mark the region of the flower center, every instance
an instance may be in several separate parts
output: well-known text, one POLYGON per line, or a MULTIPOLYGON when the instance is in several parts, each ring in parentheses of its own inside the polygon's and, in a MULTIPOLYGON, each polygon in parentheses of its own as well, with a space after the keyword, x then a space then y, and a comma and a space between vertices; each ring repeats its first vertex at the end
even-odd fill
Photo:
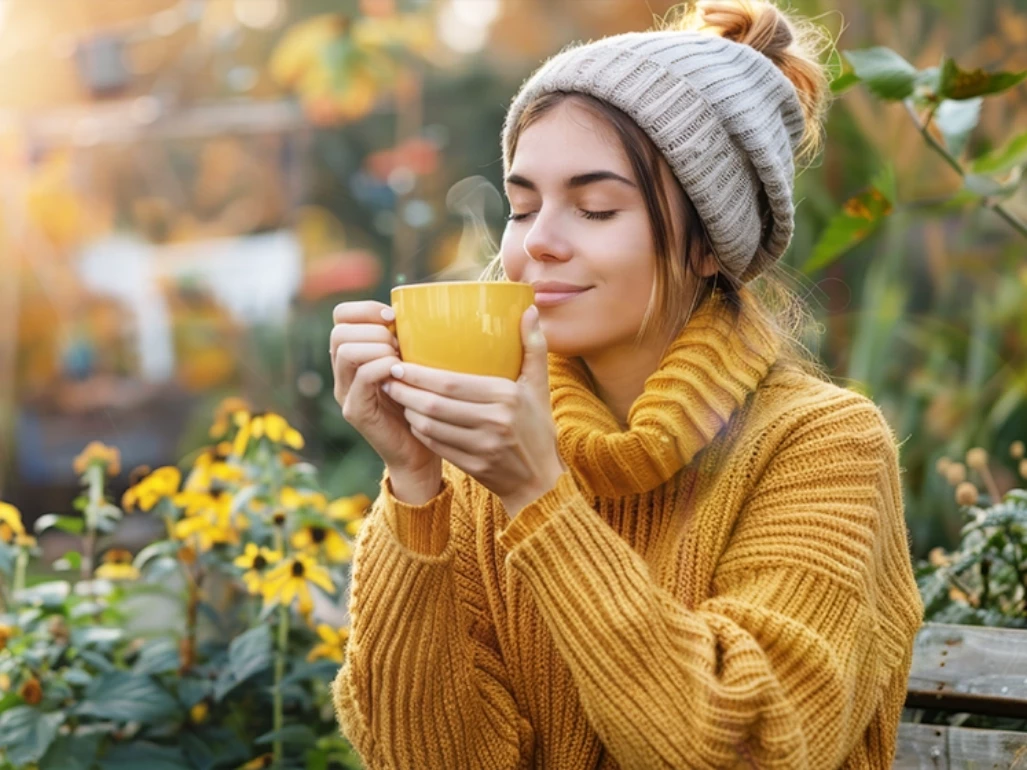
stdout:
POLYGON ((252 568, 256 570, 262 570, 267 564, 265 557, 261 555, 257 555, 253 560, 252 564, 252 568))
POLYGON ((273 516, 273 521, 276 526, 281 526, 285 523, 286 517, 284 512, 276 512, 273 516))
POLYGON ((327 534, 326 530, 322 527, 315 527, 310 528, 311 537, 313 542, 316 544, 320 544, 325 541, 327 534))
POLYGON ((294 561, 291 569, 291 573, 293 577, 298 578, 302 578, 305 573, 305 568, 302 562, 297 560, 294 561))

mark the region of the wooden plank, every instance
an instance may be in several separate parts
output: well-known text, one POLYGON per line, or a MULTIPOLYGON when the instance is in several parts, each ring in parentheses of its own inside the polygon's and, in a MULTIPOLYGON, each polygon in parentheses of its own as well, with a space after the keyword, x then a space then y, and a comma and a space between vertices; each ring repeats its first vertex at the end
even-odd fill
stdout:
POLYGON ((917 635, 908 687, 910 694, 909 705, 922 708, 932 707, 986 714, 1027 718, 1027 630, 953 625, 927 623, 917 635))
POLYGON ((978 770, 1027 770, 1027 733, 903 723, 899 727, 896 756, 893 770, 956 770, 964 768, 978 770))

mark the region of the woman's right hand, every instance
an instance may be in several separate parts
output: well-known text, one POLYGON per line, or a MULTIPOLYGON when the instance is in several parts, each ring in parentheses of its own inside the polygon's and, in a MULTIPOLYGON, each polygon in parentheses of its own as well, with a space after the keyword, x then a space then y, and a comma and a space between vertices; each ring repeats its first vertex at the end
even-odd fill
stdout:
POLYGON ((414 479, 437 485, 441 475, 441 458, 425 446, 412 434, 401 407, 381 390, 381 385, 390 378, 392 366, 400 363, 398 343, 389 326, 395 317, 391 308, 377 301, 354 301, 338 304, 333 311, 334 328, 331 333, 330 342, 334 379, 334 396, 342 410, 342 415, 368 442, 388 466, 393 479, 401 475, 405 480, 414 479))

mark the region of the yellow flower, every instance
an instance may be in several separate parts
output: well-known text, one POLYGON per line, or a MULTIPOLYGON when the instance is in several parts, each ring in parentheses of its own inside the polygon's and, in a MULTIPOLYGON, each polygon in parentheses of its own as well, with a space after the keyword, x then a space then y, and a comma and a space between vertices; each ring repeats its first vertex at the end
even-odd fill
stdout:
POLYGON ((9 675, 5 673, 0 673, 0 691, 5 693, 9 691, 12 683, 9 675))
POLYGON ((120 454, 118 449, 93 440, 74 460, 73 465, 74 472, 80 475, 86 472, 87 468, 94 464, 100 465, 109 476, 117 476, 120 472, 120 454))
POLYGON ((248 402, 244 399, 237 397, 228 397, 221 401, 215 411, 215 420, 210 429, 210 434, 211 438, 219 438, 224 436, 229 430, 232 424, 231 420, 235 412, 249 412, 251 408, 248 402))
POLYGON ((322 642, 313 647, 308 654, 307 660, 311 662, 318 659, 327 658, 341 664, 344 658, 345 645, 349 637, 350 629, 345 627, 336 630, 326 624, 319 624, 316 630, 322 642))
POLYGON ((304 508, 309 508, 319 513, 325 513, 327 506, 327 500, 324 494, 319 492, 300 491, 290 487, 283 487, 280 494, 280 499, 283 506, 291 511, 295 511, 304 508))
POLYGON ((96 569, 94 573, 96 577, 117 581, 122 580, 134 580, 140 577, 138 569, 132 565, 132 553, 124 549, 109 549, 102 558, 103 564, 96 569))
POLYGON ((362 493, 351 497, 340 498, 331 502, 328 506, 326 512, 327 516, 336 521, 345 522, 345 529, 350 536, 355 536, 364 520, 366 511, 371 503, 371 499, 362 493))
POLYGON ((988 460, 988 455, 987 451, 979 447, 969 449, 966 456, 966 463, 969 467, 980 470, 987 466, 988 460))
POLYGON ((313 602, 310 590, 311 582, 329 593, 334 593, 334 587, 326 569, 316 564, 310 556, 303 554, 297 554, 278 565, 268 574, 262 588, 263 597, 266 604, 277 601, 290 606, 295 598, 299 596, 299 611, 303 614, 309 613, 313 606, 313 602))
POLYGON ((253 543, 247 543, 243 554, 234 560, 234 565, 247 570, 243 575, 243 579, 250 594, 260 594, 263 584, 263 572, 267 567, 275 564, 281 560, 282 556, 281 552, 272 550, 265 547, 259 547, 253 543))
POLYGON ((284 417, 272 412, 257 413, 251 416, 248 412, 239 411, 233 414, 233 420, 238 428, 233 444, 233 454, 241 457, 245 452, 251 439, 259 439, 266 436, 273 444, 284 444, 295 449, 302 449, 304 445, 303 437, 298 431, 291 427, 284 417))
POLYGON ((27 534, 22 523, 20 511, 13 505, 0 501, 0 541, 10 544, 31 547, 36 545, 36 539, 32 536, 27 534))
POLYGON ((174 524, 172 533, 175 538, 184 541, 190 539, 200 551, 207 551, 217 544, 239 544, 239 530, 249 527, 244 515, 238 513, 233 517, 232 512, 233 496, 226 492, 221 492, 214 495, 188 492, 186 516, 174 524))
POLYGON ((175 466, 164 466, 142 476, 140 480, 128 489, 122 497, 122 507, 129 512, 136 510, 149 511, 164 498, 175 496, 178 490, 181 479, 181 472, 175 466))
POLYGON ((971 506, 976 505, 979 497, 979 492, 975 485, 970 482, 961 482, 957 488, 955 494, 957 503, 961 506, 971 506))
POLYGON ((200 701, 193 706, 190 710, 190 718, 193 723, 199 724, 205 721, 209 713, 209 705, 204 701, 200 701))
POLYGON ((12 626, 0 624, 0 651, 5 649, 10 639, 18 633, 18 629, 12 626))
POLYGON ((266 753, 251 760, 240 767, 239 770, 260 770, 264 768, 268 768, 272 765, 274 758, 272 753, 266 753))
POLYGON ((245 472, 242 468, 227 461, 231 450, 230 445, 226 446, 219 444, 214 447, 207 448, 196 460, 185 484, 183 491, 209 492, 219 487, 243 481, 245 477, 245 472))
POLYGON ((350 560, 352 556, 352 550, 348 542, 337 532, 333 529, 315 525, 308 525, 297 531, 292 537, 291 541, 294 548, 315 554, 322 550, 330 562, 345 562, 350 560))

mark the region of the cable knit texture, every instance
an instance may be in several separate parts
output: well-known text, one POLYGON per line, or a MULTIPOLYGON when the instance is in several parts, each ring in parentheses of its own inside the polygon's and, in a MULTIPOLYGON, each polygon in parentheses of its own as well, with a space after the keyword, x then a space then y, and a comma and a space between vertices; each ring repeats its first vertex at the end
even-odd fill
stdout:
POLYGON ((496 496, 447 462, 441 492, 424 506, 408 506, 394 498, 388 478, 358 539, 350 600, 352 630, 345 660, 333 687, 340 728, 371 768, 470 770, 753 767, 767 769, 891 768, 915 634, 923 617, 908 550, 895 439, 876 406, 862 396, 775 363, 773 338, 748 310, 748 299, 738 319, 713 301, 690 321, 634 403, 625 432, 597 397, 580 362, 551 356, 551 391, 562 454, 569 468, 551 490, 510 519, 496 496))

